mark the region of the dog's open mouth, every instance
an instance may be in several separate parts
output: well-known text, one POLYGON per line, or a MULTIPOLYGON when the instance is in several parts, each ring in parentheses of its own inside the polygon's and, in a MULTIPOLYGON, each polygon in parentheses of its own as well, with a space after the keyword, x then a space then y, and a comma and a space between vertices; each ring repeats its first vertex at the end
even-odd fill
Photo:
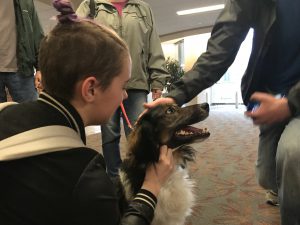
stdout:
POLYGON ((187 141, 193 139, 193 140, 198 139, 202 139, 208 137, 210 134, 207 128, 198 128, 190 126, 186 126, 186 127, 180 129, 175 132, 174 138, 180 141, 180 140, 185 141, 185 140, 187 141))
POLYGON ((198 142, 203 140, 209 137, 210 135, 210 133, 207 128, 198 128, 191 126, 187 126, 182 128, 181 128, 175 132, 169 143, 169 146, 175 148, 173 147, 177 147, 183 144, 188 144, 194 142, 198 142))

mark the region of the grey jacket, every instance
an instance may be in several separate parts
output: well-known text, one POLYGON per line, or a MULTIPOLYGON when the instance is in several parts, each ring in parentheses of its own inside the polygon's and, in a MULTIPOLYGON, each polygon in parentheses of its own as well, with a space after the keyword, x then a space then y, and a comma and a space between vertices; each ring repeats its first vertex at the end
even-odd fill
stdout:
MULTIPOLYGON (((253 46, 248 65, 241 83, 242 97, 246 105, 250 97, 255 91, 262 90, 261 86, 263 78, 260 72, 262 68, 263 59, 268 49, 273 25, 276 19, 276 0, 228 0, 224 10, 220 14, 214 26, 209 40, 207 46, 207 51, 199 57, 191 70, 185 74, 183 78, 175 84, 175 89, 168 94, 168 97, 172 97, 180 106, 190 100, 203 90, 209 87, 218 81, 224 74, 229 67, 233 63, 241 44, 244 40, 250 28, 254 28, 253 46)), ((288 99, 291 107, 295 110, 299 112, 300 104, 300 83, 289 92, 288 99)))
POLYGON ((17 57, 18 73, 19 73, 25 76, 34 76, 34 68, 38 69, 38 54, 40 41, 44 37, 44 33, 40 24, 34 5, 33 0, 14 0, 15 14, 16 18, 17 40, 17 57))
MULTIPOLYGON (((136 89, 149 91, 151 89, 163 89, 166 82, 166 79, 169 75, 165 68, 165 59, 163 54, 159 37, 156 30, 152 12, 148 4, 140 0, 129 0, 125 7, 124 7, 122 16, 119 15, 116 9, 109 1, 103 0, 95 0, 96 4, 96 12, 95 21, 101 24, 103 24, 115 30, 118 34, 127 44, 129 48, 132 60, 132 73, 131 78, 127 85, 127 89, 136 89)), ((90 14, 89 0, 84 0, 76 11, 77 16, 86 17, 90 14)))

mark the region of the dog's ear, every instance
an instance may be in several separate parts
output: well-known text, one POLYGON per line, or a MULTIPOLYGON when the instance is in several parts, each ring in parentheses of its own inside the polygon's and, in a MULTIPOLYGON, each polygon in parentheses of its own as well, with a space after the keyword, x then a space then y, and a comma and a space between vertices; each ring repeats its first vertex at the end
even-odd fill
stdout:
POLYGON ((144 115, 138 122, 129 137, 129 148, 130 154, 133 154, 137 161, 142 163, 157 162, 159 158, 160 151, 159 150, 159 144, 158 140, 156 136, 155 126, 151 121, 147 115, 144 115))

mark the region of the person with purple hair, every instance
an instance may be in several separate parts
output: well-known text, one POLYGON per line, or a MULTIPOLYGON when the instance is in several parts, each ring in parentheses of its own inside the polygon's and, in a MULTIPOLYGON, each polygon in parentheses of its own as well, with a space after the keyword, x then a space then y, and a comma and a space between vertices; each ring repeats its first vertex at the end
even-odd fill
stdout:
POLYGON ((22 103, 0 103, 0 177, 1 181, 0 190, 0 223, 8 225, 34 224, 39 225, 91 225, 95 224, 116 225, 148 225, 152 222, 157 199, 161 186, 170 175, 174 167, 173 162, 172 151, 166 146, 162 146, 159 161, 153 165, 149 165, 141 188, 132 202, 125 206, 119 198, 118 191, 108 176, 106 172, 103 156, 93 149, 86 147, 85 126, 105 124, 123 100, 127 98, 125 87, 130 78, 131 68, 131 60, 127 45, 112 31, 104 26, 98 25, 91 21, 78 18, 74 12, 69 1, 65 0, 54 0, 54 7, 61 13, 58 17, 58 23, 50 33, 42 40, 39 53, 39 63, 43 77, 42 81, 43 89, 37 101, 22 103))

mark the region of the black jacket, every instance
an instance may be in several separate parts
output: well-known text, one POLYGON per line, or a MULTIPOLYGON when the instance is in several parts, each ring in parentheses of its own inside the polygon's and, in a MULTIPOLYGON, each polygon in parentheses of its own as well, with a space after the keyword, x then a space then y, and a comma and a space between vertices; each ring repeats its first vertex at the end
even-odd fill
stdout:
MULTIPOLYGON (((84 147, 70 149, 28 157, 20 159, 0 162, 0 224, 11 225, 31 224, 40 225, 74 225, 78 224, 87 225, 101 224, 106 225, 149 225, 153 217, 153 208, 139 199, 130 203, 123 216, 121 216, 118 198, 115 187, 107 175, 105 169, 105 165, 102 155, 92 149, 84 147)), ((77 111, 68 103, 54 98, 42 92, 39 101, 19 104, 7 107, 0 112, 0 141, 12 136, 35 128, 53 125, 60 125, 72 128, 78 133, 78 137, 85 143, 85 135, 83 123, 77 111)), ((144 191, 146 195, 156 201, 154 196, 144 191)))

